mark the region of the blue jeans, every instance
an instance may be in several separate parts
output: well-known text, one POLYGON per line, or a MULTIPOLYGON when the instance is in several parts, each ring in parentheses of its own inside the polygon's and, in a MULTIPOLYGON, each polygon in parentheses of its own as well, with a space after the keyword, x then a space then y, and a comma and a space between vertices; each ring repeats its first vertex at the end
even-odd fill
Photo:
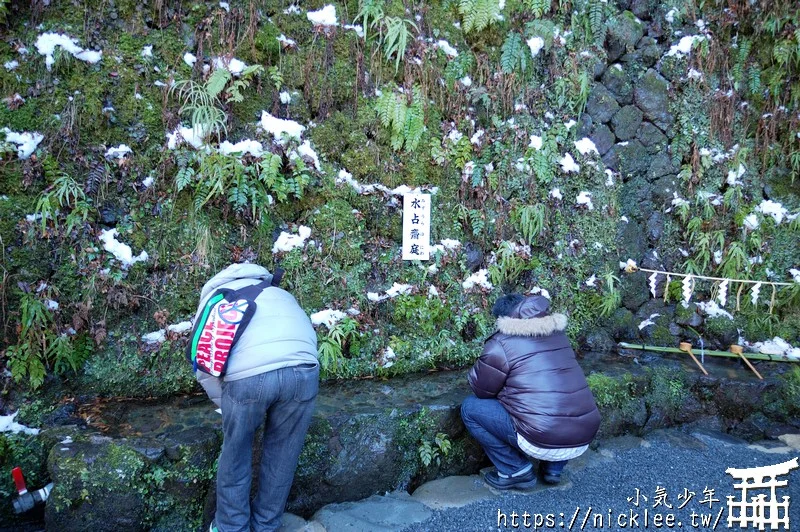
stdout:
MULTIPOLYGON (((500 473, 509 476, 527 467, 530 463, 530 459, 519 447, 517 441, 517 434, 511 416, 499 400, 495 399, 481 399, 473 395, 466 398, 462 404, 461 411, 462 418, 468 431, 481 445, 488 457, 500 473)), ((551 474, 560 474, 568 461, 551 462, 541 461, 542 468, 551 474)))
POLYGON ((306 433, 311 421, 319 385, 319 365, 306 364, 272 371, 235 381, 222 381, 223 444, 218 466, 217 483, 217 502, 215 520, 219 532, 248 532, 252 529, 258 532, 277 530, 281 525, 281 521, 306 433), (254 435, 261 423, 264 431, 258 482, 258 491, 251 505, 250 496, 254 435))

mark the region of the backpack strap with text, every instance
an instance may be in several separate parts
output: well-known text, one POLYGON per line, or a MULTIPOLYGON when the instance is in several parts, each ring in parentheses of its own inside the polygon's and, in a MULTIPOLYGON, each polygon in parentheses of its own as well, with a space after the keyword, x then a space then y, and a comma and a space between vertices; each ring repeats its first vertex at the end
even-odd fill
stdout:
POLYGON ((199 370, 216 377, 221 377, 225 375, 232 350, 252 318, 257 308, 255 300, 264 289, 270 286, 278 286, 284 270, 278 269, 272 278, 234 290, 225 288, 217 290, 206 302, 193 328, 189 345, 186 350, 186 356, 195 371, 199 370))

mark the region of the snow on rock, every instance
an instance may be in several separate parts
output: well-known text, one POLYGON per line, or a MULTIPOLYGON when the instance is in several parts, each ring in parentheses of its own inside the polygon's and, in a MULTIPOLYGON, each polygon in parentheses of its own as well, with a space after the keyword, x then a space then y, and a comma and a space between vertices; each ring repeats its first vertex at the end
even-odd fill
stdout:
POLYGON ((146 45, 148 46, 144 46, 142 50, 140 55, 143 57, 148 58, 153 57, 153 45, 146 45))
POLYGON ((454 48, 445 40, 439 40, 436 44, 437 48, 441 50, 449 57, 455 57, 458 55, 458 51, 454 48))
POLYGON ((35 150, 44 137, 43 135, 37 132, 27 132, 19 133, 12 131, 9 128, 5 127, 1 130, 5 135, 6 142, 9 142, 17 145, 17 154, 20 159, 28 159, 35 150))
POLYGON ((528 146, 537 150, 541 149, 543 144, 543 140, 541 136, 531 135, 530 138, 530 142, 528 146))
POLYGON ((14 421, 15 417, 18 415, 18 411, 12 414, 4 416, 0 415, 0 433, 9 432, 16 434, 20 432, 31 435, 36 435, 39 433, 39 429, 27 427, 14 421))
POLYGON ((561 169, 566 173, 576 173, 580 171, 580 166, 576 163, 570 153, 566 153, 560 161, 561 169))
POLYGON ((378 360, 378 365, 385 368, 390 368, 394 363, 396 356, 390 345, 382 351, 380 356, 378 360))
POLYGON ((186 52, 183 56, 183 60, 189 67, 193 67, 197 60, 196 56, 188 52, 186 52))
POLYGON ((230 6, 228 2, 219 1, 219 7, 223 9, 227 12, 230 12, 230 6))
POLYGON ((695 42, 701 41, 706 39, 706 37, 698 35, 693 35, 691 36, 686 36, 682 37, 677 45, 673 45, 665 55, 668 57, 673 56, 680 56, 689 54, 695 42))
POLYGON ((531 51, 532 57, 536 57, 541 51, 545 44, 544 40, 541 37, 535 36, 527 40, 526 42, 529 47, 531 51))
POLYGON ((661 314, 655 313, 650 315, 650 317, 643 321, 638 325, 639 330, 641 330, 650 325, 654 325, 655 323, 653 320, 661 314))
POLYGON ((335 6, 329 4, 319 10, 307 12, 307 18, 316 26, 334 26, 338 25, 335 6))
POLYGON ((104 249, 114 255, 116 259, 120 261, 125 269, 126 268, 137 262, 147 261, 149 257, 145 250, 135 257, 133 256, 131 248, 126 244, 119 242, 116 238, 119 234, 117 229, 102 230, 102 232, 99 238, 104 244, 104 249))
POLYGON ((491 290, 493 287, 492 283, 488 280, 488 269, 481 269, 476 272, 470 276, 462 283, 462 287, 466 290, 469 290, 477 286, 489 290, 491 290))
POLYGON ((339 321, 347 316, 347 313, 337 310, 328 309, 312 314, 310 317, 311 321, 314 326, 325 324, 330 329, 339 321))
POLYGON ((596 275, 593 274, 590 278, 585 281, 585 284, 590 287, 595 287, 596 285, 596 275))
POLYGON ((108 159, 116 158, 117 159, 122 159, 128 154, 132 153, 131 148, 124 144, 118 145, 120 146, 110 148, 106 151, 105 156, 108 159))
POLYGON ((712 300, 713 301, 699 302, 696 303, 697 308, 698 308, 710 318, 721 317, 727 317, 730 321, 734 319, 732 315, 720 307, 717 302, 712 300))
POLYGON ((299 140, 306 128, 300 124, 291 120, 281 119, 273 116, 266 111, 262 111, 262 115, 260 123, 261 127, 268 133, 272 134, 276 141, 281 143, 284 134, 299 140))
POLYGON ((142 341, 149 344, 163 343, 166 339, 166 334, 164 329, 159 329, 159 330, 146 334, 141 337, 142 341))
POLYGON ((600 155, 594 143, 591 139, 587 138, 582 139, 574 142, 576 148, 582 155, 586 155, 591 152, 600 155))
POLYGON ((750 348, 757 352, 768 355, 783 356, 792 359, 800 359, 800 348, 794 347, 781 337, 774 337, 773 339, 762 342, 757 342, 749 345, 750 348))
POLYGON ((63 34, 48 32, 38 36, 35 45, 39 54, 46 56, 46 66, 48 71, 51 70, 54 60, 53 55, 56 47, 59 46, 66 51, 78 59, 93 64, 99 62, 102 57, 102 52, 86 50, 77 45, 78 40, 63 34))
POLYGON ((280 100, 282 104, 287 105, 292 102, 291 101, 291 95, 290 93, 286 91, 282 91, 279 95, 280 100))
POLYGON ((4 63, 4 67, 9 71, 15 70, 19 65, 19 62, 16 60, 12 60, 4 63))
POLYGON ((576 205, 585 205, 589 210, 593 210, 593 204, 591 200, 591 193, 586 191, 581 191, 576 198, 576 205))
POLYGON ((793 278, 794 282, 799 283, 800 283, 800 270, 796 269, 790 269, 789 272, 793 278))
POLYGON ((301 225, 298 229, 298 235, 293 235, 283 231, 273 246, 272 253, 287 252, 293 249, 304 246, 306 241, 311 236, 311 230, 309 227, 301 225))
POLYGON ((221 143, 218 151, 224 155, 240 154, 242 155, 249 154, 257 158, 261 157, 264 152, 263 145, 257 141, 249 139, 245 139, 234 144, 226 140, 221 143))
POLYGON ((559 188, 554 188, 549 192, 549 196, 559 201, 563 199, 563 196, 559 188))

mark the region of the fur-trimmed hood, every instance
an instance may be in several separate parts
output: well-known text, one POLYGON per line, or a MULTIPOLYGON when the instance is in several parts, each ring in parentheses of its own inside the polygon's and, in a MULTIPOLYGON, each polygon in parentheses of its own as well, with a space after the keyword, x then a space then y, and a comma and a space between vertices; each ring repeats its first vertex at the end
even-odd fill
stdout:
POLYGON ((515 336, 547 336, 565 330, 567 323, 567 316, 557 313, 535 318, 515 318, 504 316, 497 319, 497 330, 502 333, 515 336))

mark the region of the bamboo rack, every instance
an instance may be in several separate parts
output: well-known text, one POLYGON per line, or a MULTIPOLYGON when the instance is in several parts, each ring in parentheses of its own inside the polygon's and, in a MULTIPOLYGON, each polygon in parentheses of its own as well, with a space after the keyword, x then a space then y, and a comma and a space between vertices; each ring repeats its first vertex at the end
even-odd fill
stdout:
MULTIPOLYGON (((776 355, 771 355, 759 353, 742 353, 741 355, 728 351, 702 350, 703 355, 733 358, 740 358, 740 356, 751 360, 758 360, 778 362, 797 362, 799 361, 776 355)), ((635 344, 624 342, 618 342, 620 347, 628 349, 635 349, 656 352, 664 352, 682 354, 687 352, 678 348, 654 346, 639 344, 635 344)))

